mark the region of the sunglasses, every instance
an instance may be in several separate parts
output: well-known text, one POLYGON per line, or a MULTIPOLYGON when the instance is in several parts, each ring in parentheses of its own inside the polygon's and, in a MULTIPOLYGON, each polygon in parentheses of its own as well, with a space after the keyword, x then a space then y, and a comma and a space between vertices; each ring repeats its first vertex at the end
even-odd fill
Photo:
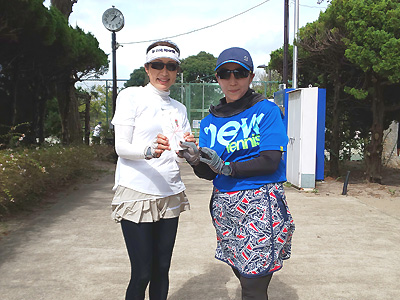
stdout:
POLYGON ((177 70, 179 65, 177 63, 173 63, 171 62, 164 64, 166 63, 160 62, 150 62, 150 64, 153 69, 160 70, 164 69, 165 65, 168 71, 175 71, 177 70))
POLYGON ((218 71, 217 72, 217 77, 220 79, 230 79, 232 73, 236 79, 240 79, 249 77, 250 71, 247 70, 243 68, 239 68, 239 69, 230 70, 226 69, 222 69, 218 71))

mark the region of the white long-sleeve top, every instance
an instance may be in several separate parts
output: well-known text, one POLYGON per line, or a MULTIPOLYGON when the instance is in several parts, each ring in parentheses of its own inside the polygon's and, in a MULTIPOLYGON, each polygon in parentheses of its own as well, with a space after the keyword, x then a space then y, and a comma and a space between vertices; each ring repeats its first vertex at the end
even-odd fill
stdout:
POLYGON ((154 139, 159 133, 163 133, 162 126, 162 121, 163 111, 173 109, 176 111, 176 117, 184 132, 190 132, 190 126, 187 116, 186 107, 179 102, 169 97, 169 92, 160 91, 150 84, 144 87, 130 87, 125 89, 120 92, 117 98, 116 109, 112 123, 115 127, 115 143, 116 151, 119 156, 116 169, 114 190, 120 185, 144 193, 165 197, 177 194, 185 190, 185 187, 181 179, 175 151, 164 151, 160 157, 147 160, 144 157, 144 152, 147 147, 151 145, 154 139))

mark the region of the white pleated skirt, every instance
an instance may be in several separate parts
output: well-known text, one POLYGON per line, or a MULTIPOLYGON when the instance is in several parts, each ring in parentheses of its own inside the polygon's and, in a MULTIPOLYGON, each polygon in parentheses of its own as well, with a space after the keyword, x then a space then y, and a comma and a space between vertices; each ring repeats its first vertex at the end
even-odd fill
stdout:
POLYGON ((111 206, 112 209, 111 218, 117 222, 119 222, 123 219, 131 221, 135 223, 150 222, 155 222, 161 219, 165 219, 178 217, 182 211, 190 210, 190 205, 185 193, 185 192, 161 198, 155 195, 141 193, 132 189, 122 186, 118 186, 115 193, 111 206))

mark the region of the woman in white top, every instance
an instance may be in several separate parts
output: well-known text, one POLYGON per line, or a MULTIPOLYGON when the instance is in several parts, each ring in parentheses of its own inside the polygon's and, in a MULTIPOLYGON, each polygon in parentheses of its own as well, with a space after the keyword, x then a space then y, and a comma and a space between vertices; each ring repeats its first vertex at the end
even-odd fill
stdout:
POLYGON ((178 224, 178 219, 181 212, 189 209, 189 203, 184 191, 185 187, 180 176, 177 153, 180 141, 196 142, 190 128, 185 106, 177 101, 169 97, 169 89, 175 82, 179 66, 179 48, 171 41, 159 41, 150 45, 147 50, 145 68, 150 80, 149 84, 144 87, 130 87, 123 90, 118 95, 115 114, 112 123, 115 127, 115 145, 118 159, 115 177, 115 195, 112 202, 112 217, 115 221, 120 222, 131 264, 131 278, 126 293, 126 299, 144 299, 147 286, 150 282, 149 293, 150 299, 166 299, 169 285, 168 275, 178 224))

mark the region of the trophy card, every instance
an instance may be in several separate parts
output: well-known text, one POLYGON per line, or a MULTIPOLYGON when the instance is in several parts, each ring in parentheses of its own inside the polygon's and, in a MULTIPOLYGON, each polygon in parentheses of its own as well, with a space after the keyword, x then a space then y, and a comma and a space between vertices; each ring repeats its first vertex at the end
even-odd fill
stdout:
POLYGON ((161 121, 163 133, 168 139, 170 144, 171 150, 175 151, 178 150, 182 150, 179 143, 184 141, 182 124, 180 124, 180 120, 179 115, 177 109, 162 110, 162 119, 161 121))

